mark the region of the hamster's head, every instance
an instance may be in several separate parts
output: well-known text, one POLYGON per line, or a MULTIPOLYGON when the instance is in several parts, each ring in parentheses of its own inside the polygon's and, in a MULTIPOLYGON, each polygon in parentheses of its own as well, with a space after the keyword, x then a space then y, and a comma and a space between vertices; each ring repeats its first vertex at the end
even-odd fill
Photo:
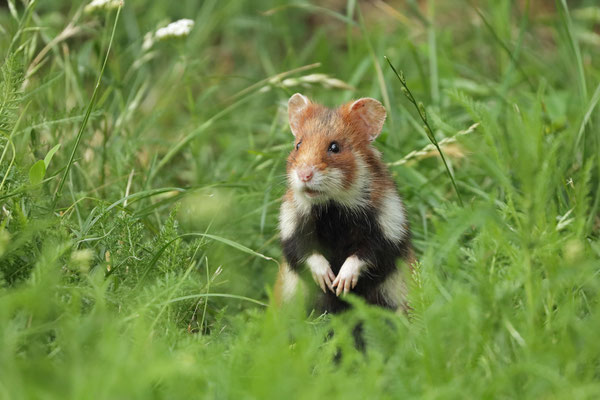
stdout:
POLYGON ((312 203, 320 203, 332 200, 338 200, 342 202, 352 202, 354 197, 359 195, 360 189, 368 184, 369 174, 367 162, 367 154, 373 154, 371 143, 380 134, 386 115, 385 109, 379 101, 371 98, 362 98, 343 105, 336 109, 330 109, 312 102, 304 96, 298 93, 289 98, 288 106, 289 124, 295 138, 294 147, 288 158, 287 171, 289 184, 296 195, 312 203))

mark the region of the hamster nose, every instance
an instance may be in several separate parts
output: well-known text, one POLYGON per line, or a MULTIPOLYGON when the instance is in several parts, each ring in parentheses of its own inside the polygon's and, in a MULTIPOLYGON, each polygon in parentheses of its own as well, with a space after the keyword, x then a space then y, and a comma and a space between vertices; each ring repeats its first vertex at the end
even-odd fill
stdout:
POLYGON ((311 180, 314 174, 312 168, 308 167, 302 167, 297 170, 297 174, 299 178, 302 182, 307 182, 311 180))

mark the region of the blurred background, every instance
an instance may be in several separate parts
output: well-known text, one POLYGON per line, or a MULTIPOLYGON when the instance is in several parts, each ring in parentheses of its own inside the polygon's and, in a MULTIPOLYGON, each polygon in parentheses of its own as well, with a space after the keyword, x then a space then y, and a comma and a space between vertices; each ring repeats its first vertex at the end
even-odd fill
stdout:
POLYGON ((598 102, 600 95, 600 8, 596 0, 310 1, 126 1, 118 12, 120 1, 10 1, 0 4, 0 52, 3 58, 0 104, 1 155, 0 162, 0 291, 1 397, 181 397, 204 393, 209 397, 341 396, 363 398, 366 394, 383 396, 454 397, 468 384, 476 397, 566 397, 578 389, 582 398, 599 394, 597 363, 600 351, 592 333, 597 331, 599 192, 598 102), (389 115, 377 143, 406 202, 421 268, 410 279, 412 316, 392 316, 362 307, 357 315, 329 319, 303 313, 282 315, 267 306, 281 255, 277 229, 279 199, 285 190, 285 159, 294 144, 287 123, 287 99, 296 91, 332 107, 361 96, 381 99, 389 115), (424 106, 436 140, 441 142, 465 205, 461 208, 452 184, 414 106, 408 101, 384 56, 403 72, 411 92, 424 106), (369 362, 359 357, 343 332, 350 317, 371 321, 369 362), (339 347, 349 354, 338 368, 328 362, 339 347), (332 327, 339 333, 333 341, 322 340, 332 327), (392 318, 396 331, 390 333, 385 318, 392 318))

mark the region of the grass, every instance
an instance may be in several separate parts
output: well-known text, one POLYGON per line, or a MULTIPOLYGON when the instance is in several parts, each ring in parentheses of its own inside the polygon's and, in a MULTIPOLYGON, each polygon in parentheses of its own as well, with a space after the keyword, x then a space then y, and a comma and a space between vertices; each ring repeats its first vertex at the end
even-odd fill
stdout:
POLYGON ((600 69, 598 6, 591 0, 567 2, 447 1, 291 3, 271 0, 239 1, 126 2, 117 21, 117 10, 86 13, 77 2, 49 0, 8 3, 0 12, 2 66, 0 96, 0 399, 172 398, 597 398, 600 394, 600 279, 599 93, 600 69), (271 291, 281 254, 277 237, 278 202, 285 189, 285 158, 292 145, 284 105, 297 90, 331 106, 366 95, 384 100, 390 116, 377 143, 405 199, 420 265, 407 276, 411 312, 402 316, 366 306, 356 299, 353 312, 324 317, 305 311, 301 301, 281 310, 273 305, 271 291), (144 45, 144 35, 182 17, 196 20, 190 35, 144 45), (411 107, 384 55, 403 73, 408 87, 424 106, 411 107), (364 320, 367 353, 353 349, 352 327, 364 320), (430 143, 431 136, 445 154, 447 169, 430 143), (332 362, 339 349, 343 355, 339 363, 332 362), (422 126, 424 115, 432 133, 422 126))

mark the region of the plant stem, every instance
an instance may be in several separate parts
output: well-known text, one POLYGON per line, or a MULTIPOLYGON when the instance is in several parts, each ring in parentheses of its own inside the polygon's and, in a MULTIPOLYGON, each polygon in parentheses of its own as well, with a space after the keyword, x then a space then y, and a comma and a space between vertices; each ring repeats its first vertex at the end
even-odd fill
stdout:
POLYGON ((62 193, 62 191, 64 184, 72 166, 74 158, 91 113, 94 107, 99 88, 111 49, 113 41, 122 6, 122 4, 118 7, 113 27, 106 54, 91 98, 88 104, 85 115, 79 130, 67 164, 56 191, 54 195, 54 206, 62 193))
POLYGON ((424 124, 424 128, 429 139, 435 147, 440 155, 448 175, 451 181, 461 207, 464 205, 459 191, 456 184, 455 179, 449 167, 445 157, 433 133, 433 130, 428 122, 425 109, 422 103, 417 103, 406 83, 406 81, 402 72, 399 74, 387 56, 384 57, 402 85, 403 92, 409 100, 415 107, 420 117, 424 124))

